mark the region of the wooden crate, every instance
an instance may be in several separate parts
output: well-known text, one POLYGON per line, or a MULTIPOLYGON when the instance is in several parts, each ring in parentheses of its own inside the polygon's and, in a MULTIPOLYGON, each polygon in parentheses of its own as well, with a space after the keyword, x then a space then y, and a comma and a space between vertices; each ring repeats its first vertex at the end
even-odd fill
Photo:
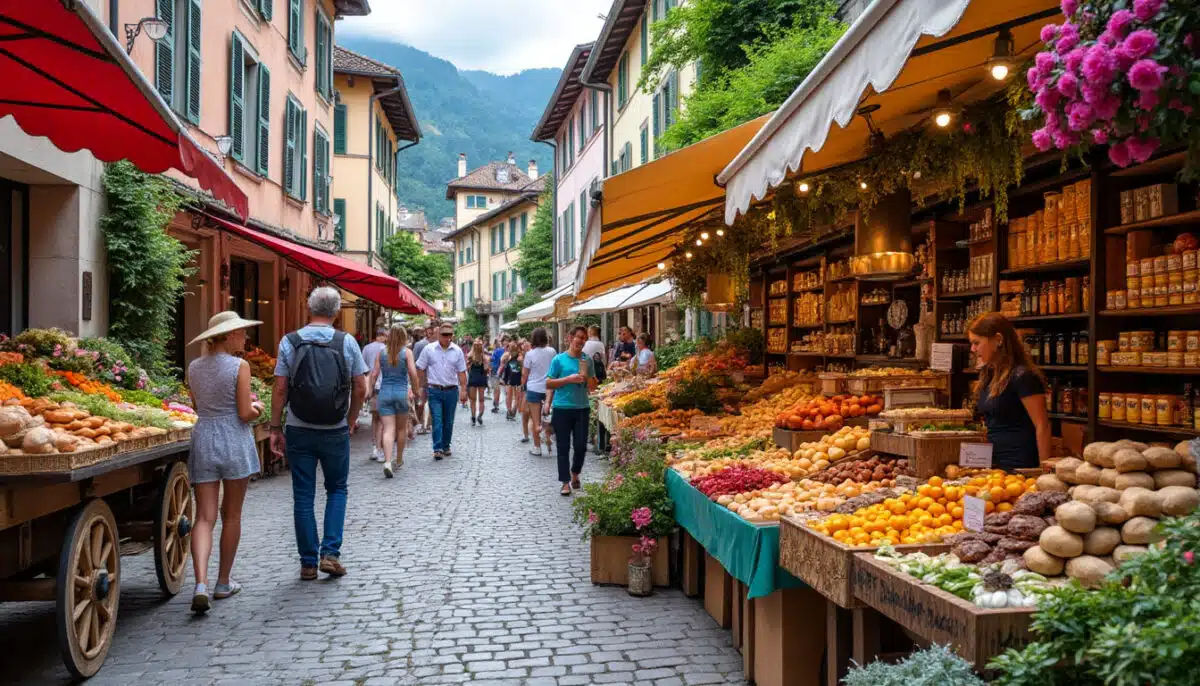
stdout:
POLYGON ((909 387, 907 388, 888 388, 883 390, 885 410, 914 407, 930 407, 936 404, 937 389, 930 387, 909 387))
POLYGON ((730 628, 732 623, 733 577, 727 573, 721 564, 717 559, 706 553, 704 561, 704 580, 703 601, 705 609, 721 628, 730 628))
POLYGON ((821 664, 826 642, 823 617, 825 601, 819 593, 809 588, 791 588, 779 590, 753 601, 753 680, 757 686, 817 686, 823 682, 821 664))
MULTIPOLYGON (((826 598, 842 607, 849 608, 862 606, 853 596, 852 581, 855 554, 867 551, 874 552, 878 548, 854 548, 812 530, 799 521, 785 516, 780 521, 780 566, 799 578, 826 598)), ((895 546, 896 551, 936 554, 950 550, 950 546, 943 544, 908 544, 895 546)))
POLYGON ((949 373, 927 373, 916 376, 906 375, 900 376, 847 377, 844 386, 846 392, 858 395, 870 394, 878 395, 889 389, 916 388, 931 388, 938 392, 949 392, 949 373))
POLYGON ((876 431, 871 433, 871 449, 876 452, 902 456, 909 458, 909 467, 917 478, 926 479, 932 476, 942 474, 946 466, 958 463, 961 444, 986 442, 986 435, 982 433, 966 436, 931 438, 922 438, 885 432, 876 431))
POLYGON ((845 387, 846 375, 838 373, 823 373, 818 375, 821 394, 828 397, 839 395, 845 392, 845 387))
POLYGON ((948 645, 967 661, 982 669, 990 659, 1010 647, 1019 647, 1031 639, 1029 627, 1034 608, 985 609, 933 586, 922 583, 915 578, 874 559, 872 553, 854 555, 853 591, 856 598, 928 642, 948 645))
MULTIPOLYGON (((638 536, 592 536, 591 541, 591 580, 593 584, 628 586, 628 565, 632 552, 631 546, 640 541, 638 536)), ((652 577, 655 586, 665 587, 670 585, 669 552, 669 543, 667 537, 659 538, 652 562, 652 577)))
MULTIPOLYGON (((794 452, 799 448, 801 443, 807 442, 818 441, 823 437, 833 432, 826 430, 797 431, 777 427, 773 428, 773 438, 776 446, 794 452)), ((851 418, 844 421, 845 426, 859 426, 864 427, 868 426, 870 419, 866 416, 851 418)))

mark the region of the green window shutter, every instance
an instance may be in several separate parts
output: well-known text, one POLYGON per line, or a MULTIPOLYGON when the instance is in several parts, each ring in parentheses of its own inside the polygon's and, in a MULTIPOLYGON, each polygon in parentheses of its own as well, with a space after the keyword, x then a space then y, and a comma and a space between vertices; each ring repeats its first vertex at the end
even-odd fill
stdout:
POLYGON ((239 35, 235 31, 231 38, 230 79, 229 131, 232 138, 232 156, 239 161, 244 160, 245 146, 244 116, 245 108, 244 94, 245 85, 244 81, 245 65, 244 48, 239 35))
POLYGON ((653 96, 652 103, 652 111, 651 126, 653 127, 654 155, 657 159, 658 153, 658 140, 662 133, 662 126, 660 116, 662 105, 662 100, 661 93, 657 93, 653 96))
POLYGON ((345 250, 345 226, 347 221, 346 214, 346 201, 342 198, 335 198, 333 201, 333 213, 339 217, 339 221, 335 228, 335 238, 338 250, 345 250))
POLYGON ((650 0, 651 10, 651 21, 657 21, 659 17, 659 6, 660 0, 650 0))
POLYGON ((318 12, 316 19, 315 36, 316 68, 314 83, 316 92, 324 96, 325 94, 325 72, 326 46, 327 38, 322 18, 318 12))
POLYGON ((599 127, 599 99, 598 92, 592 89, 591 94, 591 128, 594 133, 599 127))
POLYGON ((649 32, 648 27, 649 23, 644 17, 641 23, 640 42, 640 63, 643 68, 646 64, 648 59, 649 45, 649 32))
POLYGON ((618 168, 618 163, 615 159, 611 164, 611 176, 615 176, 619 173, 618 168))
POLYGON ((585 189, 580 192, 579 206, 580 226, 581 231, 586 231, 587 215, 587 190, 585 189))
POLYGON ((200 91, 201 87, 201 28, 202 24, 200 0, 188 0, 187 11, 187 54, 186 65, 187 69, 186 92, 186 118, 194 124, 199 125, 201 101, 200 91))
POLYGON ((509 219, 509 247, 514 248, 518 246, 517 227, 517 218, 515 217, 509 219))
POLYGON ((306 58, 304 44, 303 15, 303 0, 289 0, 288 42, 289 48, 293 55, 304 65, 306 58))
POLYGON ((307 172, 308 162, 307 127, 307 113, 305 109, 300 108, 298 118, 299 125, 297 133, 297 143, 299 150, 299 158, 298 171, 300 175, 299 182, 299 198, 302 200, 307 200, 308 184, 307 172))
POLYGON ((585 113, 586 115, 586 103, 581 109, 578 122, 578 135, 579 139, 578 144, 578 150, 582 153, 587 141, 586 120, 585 113))
POLYGON ((647 127, 643 127, 640 131, 640 164, 644 164, 648 161, 649 149, 649 133, 647 127))
POLYGON ((622 54, 619 60, 618 67, 618 109, 623 108, 627 102, 628 76, 628 61, 627 54, 622 54))
POLYGON ((313 138, 313 200, 314 210, 318 211, 322 211, 322 199, 324 171, 323 167, 324 163, 323 155, 321 154, 323 137, 319 130, 314 127, 313 138))
POLYGON ((496 242, 495 227, 493 227, 489 230, 490 246, 490 253, 488 253, 492 255, 496 254, 496 242))
POLYGON ((297 151, 296 140, 296 133, 298 114, 293 100, 289 97, 285 102, 285 136, 283 180, 285 192, 292 195, 297 195, 297 185, 295 175, 295 163, 297 151))
POLYGON ((522 240, 523 240, 527 232, 528 220, 528 213, 522 213, 520 220, 521 231, 520 235, 522 240))
POLYGON ((575 150, 575 132, 572 121, 568 123, 568 145, 567 149, 568 167, 574 164, 575 150))
POLYGON ((267 21, 271 21, 273 14, 273 8, 274 0, 258 0, 258 9, 262 17, 267 21))
POLYGON ((270 72, 265 64, 259 64, 259 85, 258 102, 257 149, 256 171, 264 177, 269 176, 269 157, 270 143, 269 139, 270 123, 270 72))
POLYGON ((156 88, 163 99, 169 106, 173 104, 174 78, 174 45, 175 7, 174 0, 156 0, 156 16, 167 23, 167 32, 164 38, 154 44, 155 56, 155 68, 156 88))
POLYGON ((340 103, 335 106, 334 113, 334 152, 337 154, 346 154, 347 150, 347 108, 345 104, 340 103))
POLYGON ((679 75, 677 71, 673 71, 669 78, 669 88, 666 115, 665 119, 668 127, 674 123, 679 107, 679 75))

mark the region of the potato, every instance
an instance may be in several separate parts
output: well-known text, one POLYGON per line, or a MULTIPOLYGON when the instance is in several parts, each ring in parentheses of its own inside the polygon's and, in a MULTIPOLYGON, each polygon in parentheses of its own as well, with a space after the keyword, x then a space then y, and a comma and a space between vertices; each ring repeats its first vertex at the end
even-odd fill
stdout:
POLYGON ((1119 564, 1138 555, 1146 553, 1148 549, 1147 547, 1138 545, 1119 545, 1113 551, 1112 556, 1115 562, 1119 564))
POLYGON ((1166 469, 1154 472, 1152 475, 1156 489, 1162 489, 1171 486, 1180 486, 1190 488, 1196 488, 1196 475, 1189 471, 1177 469, 1166 469))
POLYGON ((1109 527, 1098 527, 1084 536, 1084 551, 1085 555, 1103 556, 1108 555, 1121 543, 1121 534, 1117 529, 1109 527))
POLYGON ((23 429, 31 422, 32 418, 28 411, 19 406, 8 406, 0 409, 0 436, 6 437, 15 434, 23 429))
POLYGON ((856 444, 856 450, 865 450, 870 448, 870 437, 863 437, 859 438, 856 444))
POLYGON ((1093 588, 1101 585, 1106 575, 1112 571, 1113 567, 1097 557, 1089 555, 1083 555, 1067 561, 1066 566, 1066 572, 1068 577, 1078 580, 1084 587, 1093 588))
POLYGON ((1067 492, 1067 484, 1053 474, 1043 474, 1037 478, 1036 483, 1037 490, 1040 492, 1067 492))
POLYGON ((1132 516, 1159 517, 1162 513, 1161 499, 1159 495, 1147 489, 1139 487, 1133 487, 1122 492, 1121 498, 1118 504, 1132 516))
POLYGON ((1099 502, 1104 502, 1117 503, 1120 498, 1121 492, 1113 488, 1101 486, 1092 486, 1086 487, 1080 486, 1073 499, 1090 505, 1094 505, 1099 502))
POLYGON ((1118 449, 1129 448, 1138 451, 1139 453, 1145 450, 1149 447, 1146 443, 1126 439, 1122 439, 1113 444, 1118 449))
POLYGON ((1131 515, 1122 507, 1118 504, 1107 502, 1098 502, 1093 504, 1093 508, 1096 512, 1098 522, 1103 524, 1116 525, 1122 524, 1129 519, 1131 515))
POLYGON ((1080 535, 1068 531, 1058 524, 1047 528, 1039 537, 1039 546, 1049 554, 1062 558, 1073 558, 1083 553, 1083 540, 1080 535))
POLYGON ((1023 554, 1024 561, 1029 570, 1049 577, 1061 575, 1064 568, 1064 561, 1060 558, 1048 553, 1039 546, 1035 546, 1026 550, 1023 554))
POLYGON ((1116 469, 1108 468, 1101 469, 1099 484, 1101 486, 1111 488, 1115 488, 1116 480, 1119 474, 1119 473, 1116 469))
POLYGON ((1147 545, 1160 539, 1161 535, 1156 532, 1158 521, 1149 517, 1139 516, 1131 519, 1122 526, 1121 533, 1122 540, 1125 544, 1134 545, 1147 545))
POLYGON ((1055 511, 1055 517, 1059 523, 1059 526, 1069 532, 1083 534, 1091 532, 1096 527, 1096 514, 1092 507, 1084 502, 1072 501, 1060 505, 1055 511))
POLYGON ((1145 458, 1150 469, 1173 469, 1178 467, 1181 461, 1181 456, 1172 449, 1161 447, 1149 447, 1142 453, 1145 458))
POLYGON ((1188 514, 1200 506, 1200 492, 1193 488, 1181 486, 1167 486, 1156 493, 1160 500, 1162 515, 1177 516, 1188 514))
POLYGON ((1117 471, 1122 473, 1144 471, 1148 465, 1146 458, 1138 451, 1128 448, 1118 450, 1114 457, 1114 465, 1117 471))
POLYGON ((1129 488, 1139 487, 1151 490, 1155 488, 1154 478, 1149 473, 1143 472, 1127 472, 1119 475, 1116 480, 1115 487, 1119 490, 1125 490, 1129 488))
POLYGON ((1069 457, 1058 461, 1055 467, 1055 473, 1058 478, 1064 482, 1070 484, 1080 483, 1075 479, 1075 472, 1083 462, 1077 458, 1069 457))
POLYGON ((1087 485, 1098 485, 1102 469, 1090 463, 1084 462, 1075 470, 1076 483, 1087 485))
POLYGON ((1102 450, 1105 450, 1114 444, 1106 442, 1094 442, 1084 447, 1083 458, 1087 461, 1102 466, 1097 460, 1102 450))

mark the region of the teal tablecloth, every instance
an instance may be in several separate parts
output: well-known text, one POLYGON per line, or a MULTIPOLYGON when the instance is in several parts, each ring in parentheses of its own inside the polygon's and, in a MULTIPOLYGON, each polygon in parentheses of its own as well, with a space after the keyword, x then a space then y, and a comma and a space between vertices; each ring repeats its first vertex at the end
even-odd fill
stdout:
POLYGON ((779 566, 779 525, 757 525, 749 522, 722 506, 718 505, 693 487, 672 468, 666 471, 666 487, 673 502, 675 519, 708 553, 718 560, 729 573, 748 587, 748 598, 763 597, 778 589, 805 587, 804 583, 779 566))

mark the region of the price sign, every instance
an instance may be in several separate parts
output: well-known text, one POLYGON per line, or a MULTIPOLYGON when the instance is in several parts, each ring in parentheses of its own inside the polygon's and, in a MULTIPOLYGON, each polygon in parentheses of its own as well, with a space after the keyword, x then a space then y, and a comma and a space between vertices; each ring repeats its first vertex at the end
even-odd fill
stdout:
POLYGON ((970 468, 990 469, 992 466, 992 460, 993 446, 989 443, 964 443, 960 445, 960 450, 959 467, 970 468))
POLYGON ((948 343, 933 343, 931 349, 931 356, 930 365, 931 369, 950 372, 953 371, 953 362, 954 344, 948 343))
POLYGON ((984 529, 984 522, 986 513, 984 500, 980 498, 971 496, 964 496, 963 500, 964 508, 964 529, 975 532, 982 532, 984 529))

